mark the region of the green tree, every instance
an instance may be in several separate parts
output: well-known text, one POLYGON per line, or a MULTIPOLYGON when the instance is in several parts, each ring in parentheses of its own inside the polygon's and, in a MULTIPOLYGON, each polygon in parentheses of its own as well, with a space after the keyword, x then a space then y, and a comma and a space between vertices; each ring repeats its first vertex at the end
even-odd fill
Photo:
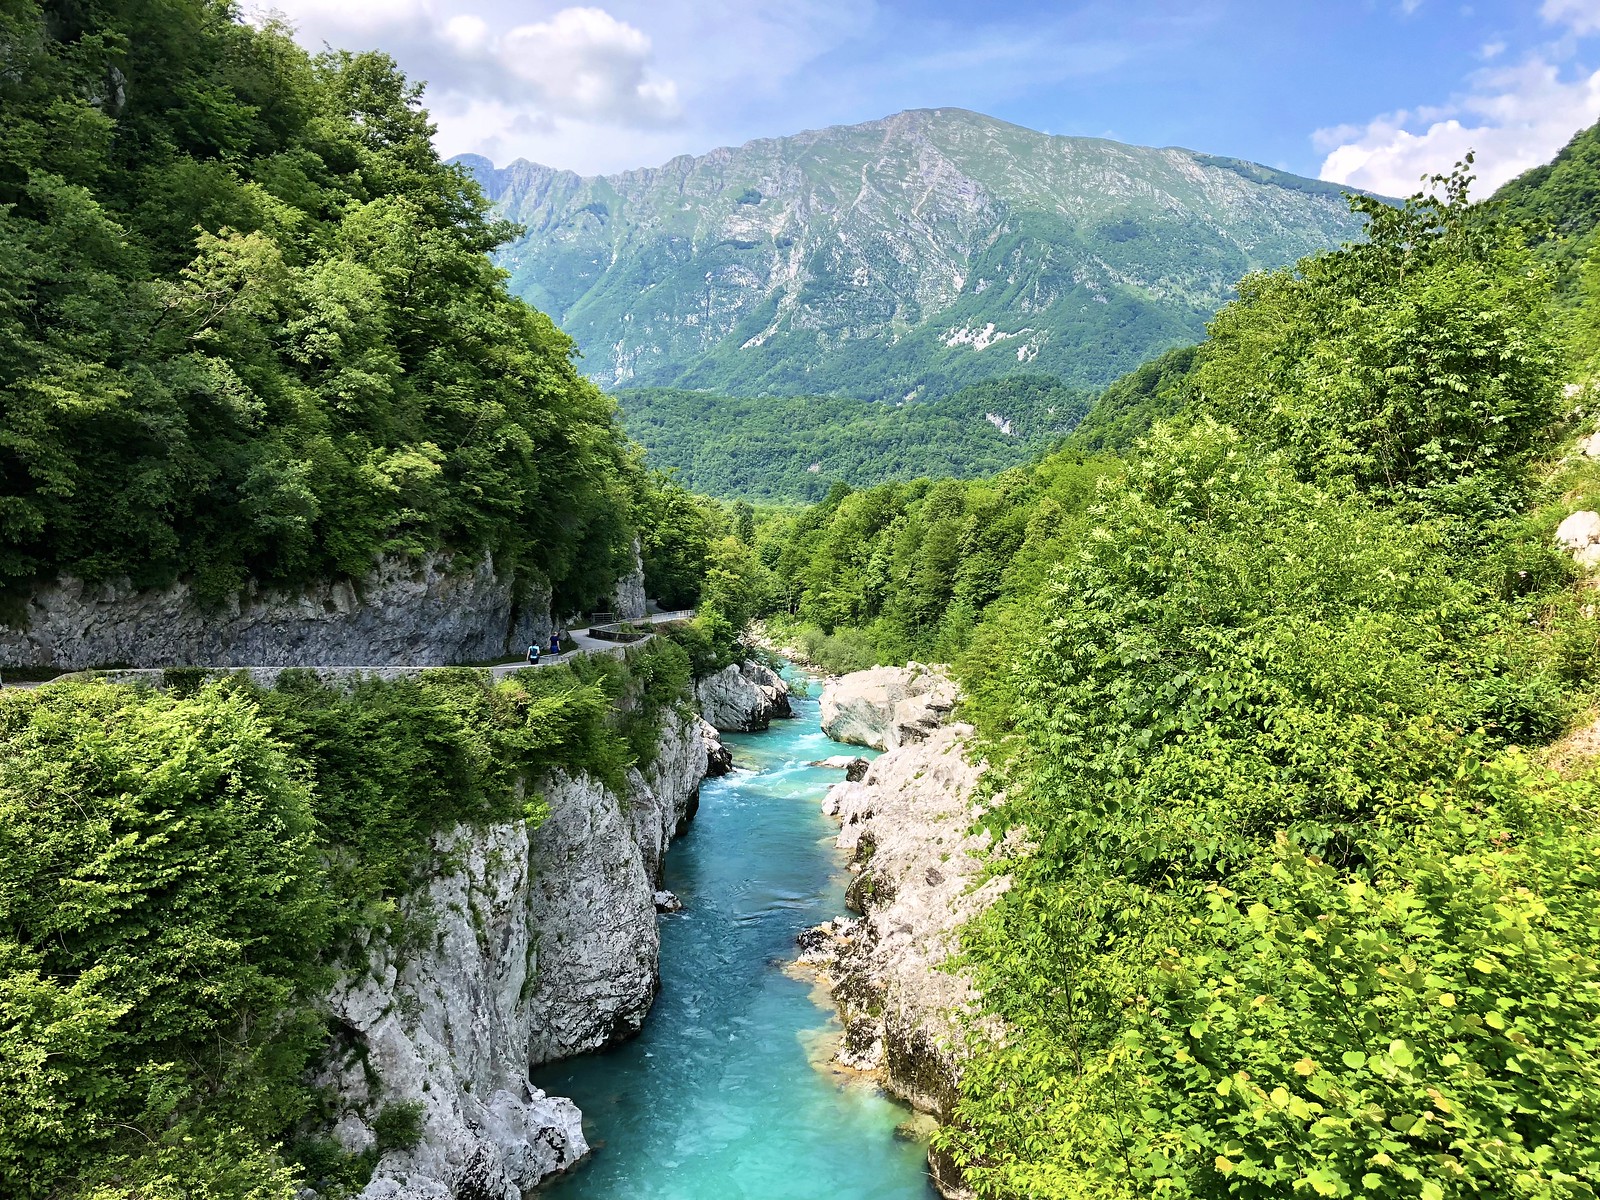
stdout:
POLYGON ((572 343, 542 315, 511 299, 485 254, 512 234, 463 173, 438 161, 420 94, 382 54, 304 54, 280 25, 247 26, 225 0, 171 0, 158 5, 14 3, 0 17, 0 587, 17 590, 58 572, 153 585, 188 576, 206 599, 220 600, 252 578, 274 585, 370 570, 374 556, 452 550, 465 566, 491 553, 502 574, 553 588, 558 608, 582 607, 605 593, 628 561, 634 471, 609 401, 575 371, 572 343))
POLYGON ((280 1178, 267 1156, 245 1164, 306 1110, 299 1075, 323 1031, 306 1004, 307 967, 330 920, 313 846, 314 824, 306 786, 245 697, 210 689, 185 699, 93 685, 60 685, 0 704, 0 1041, 4 1097, 0 1101, 0 1176, 11 1195, 47 1197, 121 1173, 124 1156, 163 1146, 178 1170, 185 1146, 223 1136, 238 1170, 266 1186, 280 1178))
POLYGON ((1557 410, 1560 359, 1548 316, 1550 278, 1534 266, 1519 234, 1501 221, 1493 209, 1467 203, 1470 160, 1450 176, 1434 179, 1439 194, 1420 194, 1398 208, 1361 196, 1351 204, 1369 217, 1368 241, 1301 262, 1296 270, 1251 277, 1240 283, 1240 298, 1216 317, 1191 384, 1205 411, 1287 452, 1306 479, 1346 480, 1387 502, 1417 502, 1429 510, 1472 518, 1513 512, 1525 495, 1527 464, 1546 444, 1557 410))

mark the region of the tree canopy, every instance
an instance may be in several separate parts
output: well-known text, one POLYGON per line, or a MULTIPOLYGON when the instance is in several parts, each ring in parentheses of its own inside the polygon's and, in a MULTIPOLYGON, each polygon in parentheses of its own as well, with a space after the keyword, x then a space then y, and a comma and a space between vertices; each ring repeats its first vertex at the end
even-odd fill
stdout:
POLYGON ((1128 1200, 1148 1196, 1590 1197, 1600 1185, 1600 1163, 1584 1116, 1600 1102, 1600 910, 1593 883, 1600 762, 1573 751, 1558 774, 1545 747, 1594 704, 1599 633, 1574 565, 1551 544, 1557 521, 1600 498, 1600 467, 1550 453, 1566 433, 1560 383, 1568 370, 1551 278, 1496 207, 1467 204, 1464 169, 1400 208, 1354 199, 1369 218, 1369 240, 1245 282, 1198 348, 1158 359, 1112 389, 1063 450, 992 480, 835 489, 818 505, 760 528, 757 553, 776 567, 777 623, 833 670, 915 658, 952 661, 987 767, 981 811, 1010 887, 964 930, 959 964, 972 972, 1000 1034, 974 1027, 953 1110, 936 1143, 984 1200, 1128 1200))
POLYGON ((548 580, 560 599, 587 605, 619 574, 631 537, 629 463, 610 402, 574 370, 572 343, 544 316, 509 296, 485 254, 515 231, 491 217, 474 182, 437 158, 419 92, 381 53, 306 55, 278 24, 247 25, 227 0, 163 0, 155 4, 78 1, 0 6, 0 583, 13 589, 62 571, 95 580, 127 575, 143 586, 188 576, 202 596, 218 600, 252 578, 272 584, 367 571, 375 556, 446 547, 474 559, 490 551, 504 572, 548 580))

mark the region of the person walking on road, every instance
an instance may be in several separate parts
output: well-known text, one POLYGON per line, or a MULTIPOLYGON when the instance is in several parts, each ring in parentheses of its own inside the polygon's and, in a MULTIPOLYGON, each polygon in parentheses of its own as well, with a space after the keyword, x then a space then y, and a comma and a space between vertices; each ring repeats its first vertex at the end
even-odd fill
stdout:
POLYGON ((540 660, 541 647, 536 643, 528 645, 527 654, 527 661, 529 665, 537 665, 540 660))
POLYGON ((550 638, 549 653, 554 657, 559 657, 562 652, 560 642, 560 636, 558 632, 552 631, 550 638))

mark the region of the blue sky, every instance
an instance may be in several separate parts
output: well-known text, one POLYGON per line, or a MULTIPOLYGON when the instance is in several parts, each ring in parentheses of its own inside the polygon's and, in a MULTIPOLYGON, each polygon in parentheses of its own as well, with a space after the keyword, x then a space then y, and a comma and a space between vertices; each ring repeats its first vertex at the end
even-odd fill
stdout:
POLYGON ((443 152, 482 152, 501 164, 519 156, 591 174, 657 164, 677 154, 830 124, 867 120, 910 107, 962 106, 1039 129, 1230 154, 1394 194, 1412 190, 1421 173, 1447 169, 1469 146, 1478 149, 1485 187, 1546 159, 1578 128, 1600 118, 1600 0, 1359 0, 1271 3, 1264 0, 1131 0, 1085 3, 925 0, 607 0, 584 6, 502 0, 272 0, 306 44, 385 48, 415 77, 426 79, 443 152))

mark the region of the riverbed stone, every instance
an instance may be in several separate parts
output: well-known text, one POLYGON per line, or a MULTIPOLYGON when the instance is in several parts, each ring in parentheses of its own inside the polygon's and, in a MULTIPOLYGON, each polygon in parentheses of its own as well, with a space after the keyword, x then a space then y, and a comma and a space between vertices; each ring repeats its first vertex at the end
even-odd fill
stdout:
MULTIPOLYGON (((842 822, 837 845, 851 854, 852 877, 846 901, 863 915, 855 921, 818 926, 802 946, 803 960, 824 969, 845 1030, 837 1058, 844 1066, 875 1073, 888 1091, 941 1120, 949 1120, 956 1100, 968 1022, 982 1019, 976 989, 968 973, 943 969, 958 947, 959 928, 1000 897, 1009 885, 1008 877, 985 878, 990 835, 974 829, 981 764, 971 761, 974 732, 970 725, 952 724, 937 727, 923 739, 891 750, 872 762, 860 780, 844 780, 829 791, 823 807, 842 822)), ((954 1165, 932 1154, 929 1167, 935 1183, 947 1198, 971 1196, 954 1165)))
POLYGON ((938 728, 955 705, 957 693, 954 685, 941 670, 913 662, 903 667, 880 667, 849 674, 828 682, 821 695, 821 723, 825 734, 837 741, 885 750, 922 741, 938 728))

